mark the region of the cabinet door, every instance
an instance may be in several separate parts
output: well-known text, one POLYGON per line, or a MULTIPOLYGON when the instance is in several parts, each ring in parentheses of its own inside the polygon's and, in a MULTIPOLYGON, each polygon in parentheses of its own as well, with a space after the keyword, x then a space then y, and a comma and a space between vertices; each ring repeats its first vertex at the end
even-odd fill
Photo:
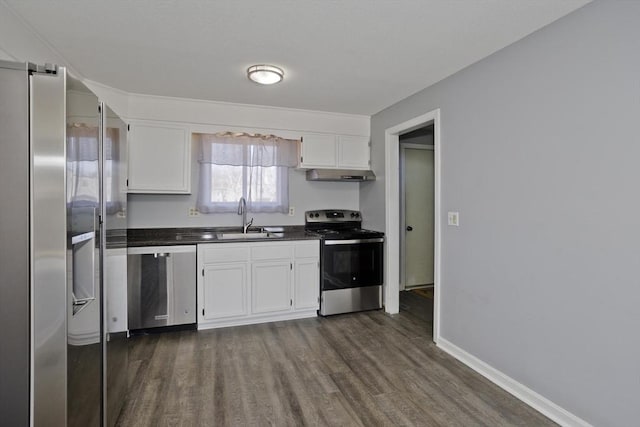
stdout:
POLYGON ((351 136, 338 136, 338 166, 347 169, 370 169, 370 155, 369 138, 365 137, 351 136))
POLYGON ((218 264, 204 264, 203 297, 202 305, 204 312, 199 314, 203 320, 208 320, 228 317, 248 315, 246 300, 247 292, 247 263, 222 263, 218 264))
POLYGON ((335 168, 337 164, 336 137, 334 135, 310 134, 306 134, 302 136, 300 167, 308 168, 323 167, 335 168))
POLYGON ((319 309, 319 262, 317 258, 309 258, 307 259, 296 259, 294 268, 295 272, 294 301, 294 309, 319 309))
POLYGON ((119 248, 117 249, 106 249, 106 261, 105 277, 107 300, 107 332, 112 333, 128 331, 127 304, 127 248, 119 248))
POLYGON ((189 135, 185 128, 131 124, 129 136, 128 177, 128 192, 133 193, 190 193, 190 181, 191 147, 189 135))
POLYGON ((252 314, 286 311, 290 311, 292 305, 291 296, 291 264, 290 260, 282 261, 256 262, 252 262, 252 314))

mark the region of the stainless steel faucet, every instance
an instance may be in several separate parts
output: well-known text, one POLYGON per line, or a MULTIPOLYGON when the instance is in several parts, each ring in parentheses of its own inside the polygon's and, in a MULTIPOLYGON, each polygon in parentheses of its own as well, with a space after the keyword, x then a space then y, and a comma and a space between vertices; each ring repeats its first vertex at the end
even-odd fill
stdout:
POLYGON ((238 215, 242 215, 242 221, 243 233, 246 234, 248 229, 252 224, 253 222, 253 217, 247 224, 246 217, 246 201, 244 197, 241 197, 239 201, 238 208, 238 215))

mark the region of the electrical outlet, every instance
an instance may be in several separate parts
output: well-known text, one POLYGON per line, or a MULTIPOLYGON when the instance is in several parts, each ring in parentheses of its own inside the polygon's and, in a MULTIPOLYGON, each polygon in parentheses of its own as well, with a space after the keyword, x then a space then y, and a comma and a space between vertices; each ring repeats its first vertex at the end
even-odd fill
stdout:
POLYGON ((289 207, 289 216, 294 216, 295 214, 295 208, 293 207, 289 207))
POLYGON ((188 216, 190 217, 194 217, 199 216, 199 212, 196 207, 193 207, 189 208, 188 216))
POLYGON ((448 225, 451 226, 459 226, 459 212, 448 212, 448 225))

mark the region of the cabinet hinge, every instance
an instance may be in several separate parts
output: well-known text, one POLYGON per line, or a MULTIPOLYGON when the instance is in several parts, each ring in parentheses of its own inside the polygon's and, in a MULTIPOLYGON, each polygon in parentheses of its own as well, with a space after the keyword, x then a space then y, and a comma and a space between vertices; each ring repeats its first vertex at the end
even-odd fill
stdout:
POLYGON ((101 112, 101 107, 99 104, 97 108, 99 113, 101 112))
POLYGON ((204 267, 202 270, 202 275, 204 278, 205 272, 204 267))
POLYGON ((205 314, 205 310, 203 308, 202 310, 202 316, 206 315, 205 314))
POLYGON ((293 266, 292 268, 292 263, 290 263, 290 270, 292 270, 293 266))
POLYGON ((290 306, 292 306, 292 299, 290 299, 290 306))
POLYGON ((130 131, 130 126, 131 125, 127 124, 127 131, 130 131))
POLYGON ((129 185, 129 181, 130 180, 126 179, 126 184, 127 188, 129 185))
POLYGON ((300 162, 303 163, 303 156, 300 157, 300 162))

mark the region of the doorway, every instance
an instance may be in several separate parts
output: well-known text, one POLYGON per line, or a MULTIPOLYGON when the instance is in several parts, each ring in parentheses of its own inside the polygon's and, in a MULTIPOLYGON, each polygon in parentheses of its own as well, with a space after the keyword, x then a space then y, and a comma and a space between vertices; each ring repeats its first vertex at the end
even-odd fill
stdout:
POLYGON ((400 136, 400 291, 407 290, 433 288, 434 280, 434 185, 433 126, 432 124, 400 136))
POLYGON ((434 200, 433 276, 433 340, 437 344, 440 336, 440 316, 441 226, 442 217, 440 203, 440 176, 441 172, 440 157, 440 111, 437 109, 430 112, 398 124, 385 130, 385 196, 386 200, 385 215, 386 255, 385 262, 385 287, 384 291, 385 311, 391 314, 399 312, 400 298, 401 268, 401 237, 401 225, 400 208, 401 204, 400 171, 400 136, 428 126, 433 126, 433 178, 434 200))
POLYGON ((433 316, 434 250, 434 186, 433 123, 399 136, 400 164, 400 227, 399 231, 400 241, 400 281, 399 310, 404 313, 413 317, 432 332, 433 316))

